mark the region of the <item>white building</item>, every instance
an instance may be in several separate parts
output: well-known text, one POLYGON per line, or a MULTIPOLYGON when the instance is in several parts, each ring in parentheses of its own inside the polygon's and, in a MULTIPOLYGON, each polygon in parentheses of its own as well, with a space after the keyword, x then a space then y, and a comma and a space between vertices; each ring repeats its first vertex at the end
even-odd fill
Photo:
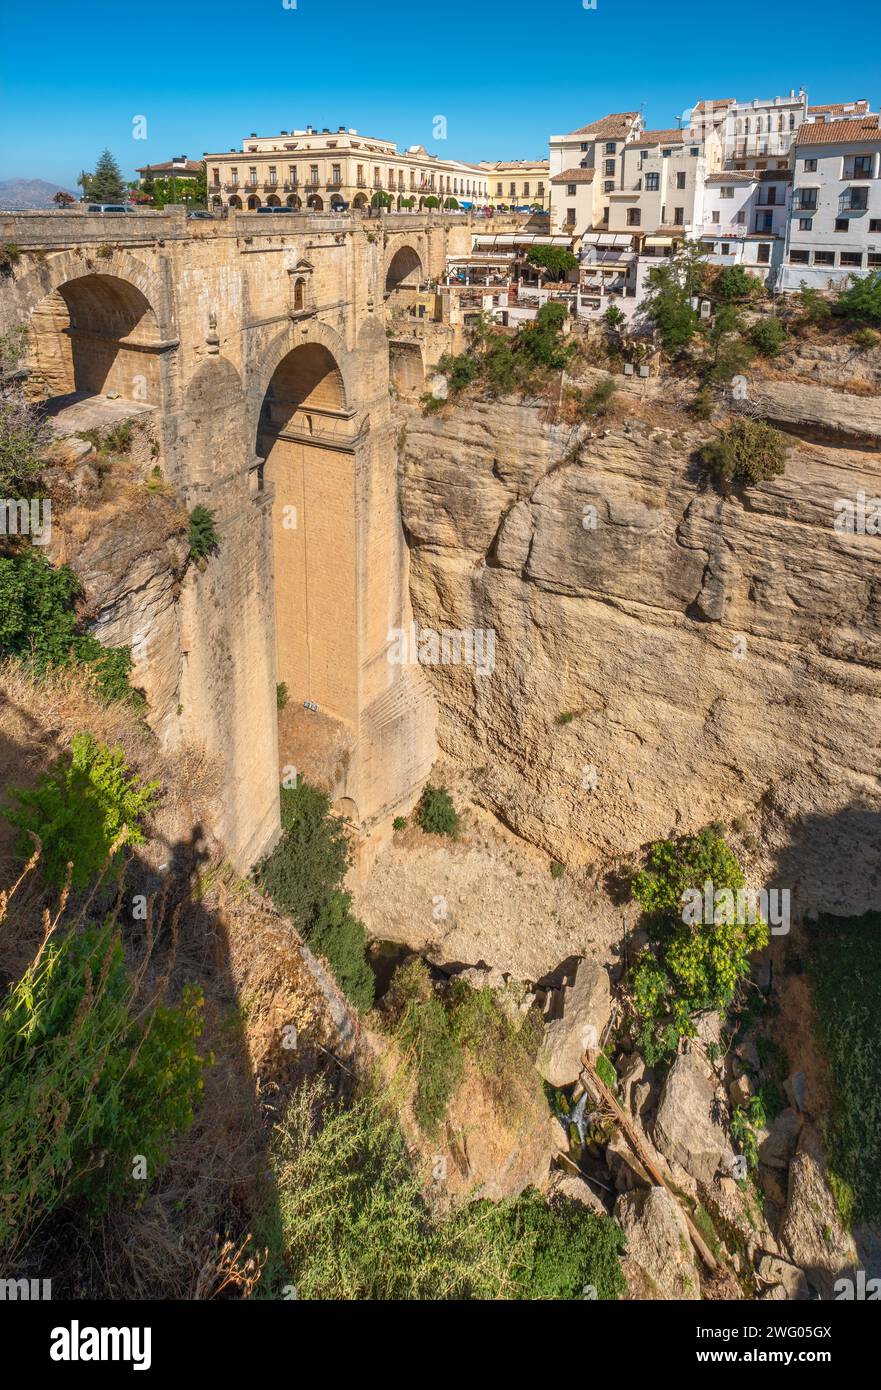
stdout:
POLYGON ((621 184, 622 172, 621 162, 624 147, 637 137, 643 127, 640 112, 631 111, 611 114, 567 134, 550 137, 550 176, 551 232, 566 233, 577 240, 587 231, 602 229, 608 225, 610 192, 621 184))
POLYGON ((797 290, 802 283, 821 290, 845 287, 850 276, 881 269, 881 134, 878 114, 855 117, 829 117, 802 124, 793 149, 793 191, 787 243, 780 284, 783 289, 797 290))

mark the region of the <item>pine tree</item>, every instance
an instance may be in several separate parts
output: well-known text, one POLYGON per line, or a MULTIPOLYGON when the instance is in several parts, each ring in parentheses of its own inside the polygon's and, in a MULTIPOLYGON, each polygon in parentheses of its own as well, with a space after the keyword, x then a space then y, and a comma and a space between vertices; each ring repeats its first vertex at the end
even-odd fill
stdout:
POLYGON ((119 165, 109 150, 105 149, 98 160, 94 174, 90 176, 87 187, 87 194, 90 199, 97 202, 122 202, 125 197, 125 187, 119 165))

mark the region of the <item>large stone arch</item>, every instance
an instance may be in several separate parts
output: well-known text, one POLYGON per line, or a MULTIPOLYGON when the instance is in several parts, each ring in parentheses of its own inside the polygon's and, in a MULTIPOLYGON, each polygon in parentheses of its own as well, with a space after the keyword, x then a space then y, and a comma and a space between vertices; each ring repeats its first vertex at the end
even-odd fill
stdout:
POLYGON ((269 340, 256 354, 251 367, 247 373, 246 388, 249 410, 248 427, 251 438, 256 434, 263 405, 273 378, 282 361, 297 347, 312 345, 323 347, 334 360, 340 376, 345 409, 350 412, 357 409, 358 395, 357 372, 353 357, 338 334, 325 324, 313 319, 308 322, 289 323, 269 340))
POLYGON ((389 295, 403 289, 416 289, 425 278, 425 270, 422 255, 418 247, 407 241, 392 246, 387 253, 384 268, 384 294, 389 295))
POLYGON ((176 345, 176 333, 171 299, 157 275, 139 259, 126 250, 108 244, 109 253, 103 256, 80 249, 62 251, 42 258, 31 272, 24 275, 17 274, 13 285, 4 287, 4 318, 10 324, 27 322, 43 299, 68 283, 92 274, 99 274, 124 281, 141 292, 156 316, 160 337, 164 345, 176 345))

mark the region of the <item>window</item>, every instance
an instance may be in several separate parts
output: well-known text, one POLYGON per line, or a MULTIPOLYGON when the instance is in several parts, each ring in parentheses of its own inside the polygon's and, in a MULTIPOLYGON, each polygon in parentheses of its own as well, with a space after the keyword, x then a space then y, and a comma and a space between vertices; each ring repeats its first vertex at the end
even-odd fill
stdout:
POLYGON ((566 215, 566 222, 571 225, 574 225, 576 220, 576 209, 573 207, 568 207, 566 215))
POLYGON ((215 185, 218 185, 220 180, 219 177, 219 168, 212 168, 212 180, 215 185))
POLYGON ((503 193, 503 187, 502 183, 497 183, 496 193, 500 197, 503 193))
POLYGON ((510 182, 509 187, 509 193, 512 198, 516 196, 516 182, 510 182))
POLYGON ((684 208, 676 207, 674 210, 674 215, 673 219, 674 225, 681 226, 679 225, 684 225, 684 208))
POLYGON ((814 265, 834 266, 835 262, 835 253, 830 251, 816 251, 814 254, 814 265))
POLYGON ((733 222, 735 226, 745 226, 747 221, 746 210, 744 209, 740 209, 734 213, 733 222))
POLYGON ((877 218, 871 218, 869 221, 869 233, 881 233, 881 219, 877 218))
POLYGON ((646 191, 659 191, 659 174, 655 172, 655 173, 650 172, 645 175, 645 185, 646 191))
POLYGON ((543 195, 545 190, 544 181, 539 181, 537 185, 537 192, 539 195, 543 195))
POLYGON ((867 256, 867 263, 869 267, 874 268, 881 267, 881 254, 869 252, 867 256))
POLYGON ((862 253, 856 252, 842 252, 840 256, 840 265, 853 268, 862 266, 862 253))
POLYGON ((603 225, 608 226, 609 218, 609 206, 607 205, 603 208, 602 223, 603 225))
POLYGON ((292 187, 296 187, 297 179, 296 165, 290 165, 288 172, 288 180, 291 186, 292 187))
POLYGON ((567 184, 567 196, 572 197, 576 196, 577 189, 575 184, 567 184))
POLYGON ((614 191, 614 180, 606 180, 603 185, 603 193, 609 193, 614 191))
POLYGON ((523 187, 523 192, 524 196, 528 196, 530 192, 530 186, 529 182, 524 182, 523 187))
POLYGON ((614 175, 615 171, 615 159, 606 159, 604 162, 604 173, 607 175, 614 175))
POLYGON ((803 167, 806 172, 817 172, 817 158, 806 158, 803 162, 803 167))
POLYGON ((582 142, 580 145, 580 152, 586 152, 589 150, 590 146, 588 142, 582 142))
POLYGON ((627 213, 627 226, 641 226, 641 210, 638 208, 628 208, 627 213))
POLYGON ((605 150, 606 154, 614 155, 616 151, 616 143, 614 141, 605 143, 605 150))
POLYGON ((849 201, 848 206, 853 210, 866 210, 868 207, 868 188, 851 188, 849 191, 849 201))
POLYGON ((256 185, 257 181, 257 170, 256 166, 249 166, 249 180, 251 184, 256 185))
POLYGON ((812 231, 813 220, 812 217, 806 217, 798 219, 798 229, 801 231, 812 231))
POLYGON ((789 130, 791 131, 795 129, 795 117, 794 113, 790 113, 789 118, 789 130))
POLYGON ((273 186, 277 184, 277 166, 269 166, 269 172, 268 170, 269 177, 268 181, 273 186))
POLYGON ((730 247, 728 243, 720 243, 719 254, 726 256, 730 254, 730 247))
POLYGON ((770 264, 770 259, 771 247, 769 243, 759 243, 757 250, 757 262, 760 264, 770 264))
POLYGON ((817 207, 818 190, 810 188, 801 188, 797 190, 797 206, 800 210, 811 211, 816 211, 817 207))
POLYGON ((692 146, 689 152, 692 157, 698 157, 700 152, 699 147, 697 146, 692 146))
POLYGON ((238 167, 232 167, 230 171, 230 180, 233 187, 238 185, 238 167))
POLYGON ((791 250, 789 258, 790 264, 797 265, 805 265, 809 264, 809 252, 806 250, 791 250))
POLYGON ((332 183, 339 184, 341 183, 341 164, 332 164, 332 177, 331 179, 332 183))
POLYGON ((686 186, 686 175, 684 171, 680 172, 677 172, 676 179, 676 185, 677 189, 684 189, 686 186))
POLYGON ((310 183, 315 185, 319 182, 318 164, 310 164, 310 183))
POLYGON ((854 156, 853 165, 853 177, 858 178, 862 177, 869 178, 872 176, 872 171, 873 157, 869 155, 854 156))
POLYGON ((730 187, 723 187, 719 189, 719 195, 721 199, 733 199, 734 195, 734 189, 730 187))
MULTIPOLYGON (((363 186, 365 181, 364 176, 364 166, 361 164, 357 164, 357 183, 359 186, 363 186)), ((413 171, 411 171, 411 179, 412 175, 413 171)))
POLYGON ((840 232, 847 233, 849 229, 849 220, 846 218, 835 218, 834 229, 836 233, 840 232))
POLYGON ((662 156, 665 158, 670 157, 672 153, 672 149, 668 148, 662 150, 662 156))
POLYGON ((711 223, 715 224, 719 224, 721 220, 720 210, 716 209, 711 212, 710 217, 711 223))

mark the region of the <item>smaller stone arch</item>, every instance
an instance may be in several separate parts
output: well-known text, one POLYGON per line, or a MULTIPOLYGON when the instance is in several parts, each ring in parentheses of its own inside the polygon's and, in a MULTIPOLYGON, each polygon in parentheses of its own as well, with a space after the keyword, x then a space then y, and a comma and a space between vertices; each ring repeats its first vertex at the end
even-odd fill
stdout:
POLYGON ((323 199, 318 194, 314 194, 309 197, 307 204, 308 208, 313 211, 323 211, 324 207, 323 199))
POLYGON ((266 205, 272 207, 281 207, 281 202, 278 196, 273 194, 267 198, 266 205))
POLYGON ((290 194, 287 199, 287 206, 296 209, 300 209, 302 205, 300 197, 295 194, 290 194))
POLYGON ((229 207, 234 210, 242 210, 242 203, 241 198, 236 195, 232 195, 229 200, 229 207))
POLYGON ((251 194, 248 198, 247 205, 248 211, 257 211, 261 205, 261 201, 259 196, 251 194))
POLYGON ((332 813, 356 827, 360 825, 357 803, 350 797, 341 796, 332 803, 332 813))
POLYGON ((354 197, 352 201, 352 207, 355 209, 365 209, 367 206, 367 199, 364 193, 359 192, 354 197))
POLYGON ((332 212, 340 212, 345 210, 346 204, 342 196, 338 194, 334 194, 331 198, 330 207, 332 212))

